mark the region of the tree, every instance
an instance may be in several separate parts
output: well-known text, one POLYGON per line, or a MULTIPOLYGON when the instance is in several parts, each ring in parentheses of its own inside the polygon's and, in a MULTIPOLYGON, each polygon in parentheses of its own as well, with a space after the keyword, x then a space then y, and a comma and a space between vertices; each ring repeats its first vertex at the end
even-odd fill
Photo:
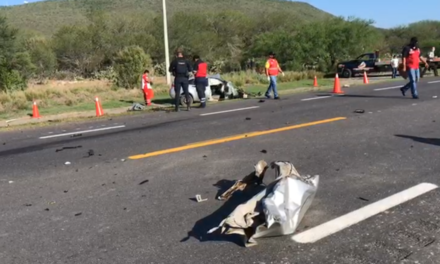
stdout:
POLYGON ((114 60, 114 64, 115 70, 117 77, 117 84, 119 87, 128 88, 126 89, 134 88, 140 85, 141 76, 144 70, 151 67, 152 63, 150 56, 146 54, 142 48, 138 46, 130 46, 123 49, 117 53, 114 60))

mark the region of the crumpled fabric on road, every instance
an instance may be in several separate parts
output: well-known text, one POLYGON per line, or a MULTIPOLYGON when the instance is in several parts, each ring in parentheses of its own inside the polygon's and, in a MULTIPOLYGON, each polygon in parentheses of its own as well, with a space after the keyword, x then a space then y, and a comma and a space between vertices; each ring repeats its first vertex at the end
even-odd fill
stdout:
MULTIPOLYGON (((315 196, 319 182, 319 176, 303 176, 299 174, 292 163, 283 161, 272 162, 271 166, 275 171, 275 175, 276 179, 263 190, 246 202, 240 205, 225 219, 221 222, 219 226, 208 231, 209 234, 221 228, 221 234, 238 234, 244 236, 244 245, 247 247, 257 245, 256 238, 278 236, 293 234, 310 206, 315 196)), ((260 172, 256 171, 257 176, 260 172)))

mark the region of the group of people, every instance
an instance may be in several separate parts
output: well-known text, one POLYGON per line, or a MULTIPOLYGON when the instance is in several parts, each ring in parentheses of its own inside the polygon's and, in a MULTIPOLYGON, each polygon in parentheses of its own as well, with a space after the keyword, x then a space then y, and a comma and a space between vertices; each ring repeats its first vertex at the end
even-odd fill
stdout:
MULTIPOLYGON (((206 108, 206 101, 205 90, 208 85, 207 72, 208 74, 208 64, 205 62, 197 55, 193 56, 194 66, 186 59, 184 58, 182 49, 178 49, 176 52, 176 58, 172 61, 168 70, 174 75, 175 103, 175 111, 178 112, 179 108, 181 92, 183 90, 186 101, 188 112, 191 108, 189 90, 188 92, 190 72, 194 74, 196 88, 198 96, 200 99, 200 108, 206 108)), ((266 70, 266 75, 269 82, 269 86, 265 94, 266 98, 271 98, 270 94, 273 90, 274 99, 279 99, 277 91, 277 75, 280 73, 284 74, 278 62, 275 58, 275 54, 271 52, 265 66, 266 70)))

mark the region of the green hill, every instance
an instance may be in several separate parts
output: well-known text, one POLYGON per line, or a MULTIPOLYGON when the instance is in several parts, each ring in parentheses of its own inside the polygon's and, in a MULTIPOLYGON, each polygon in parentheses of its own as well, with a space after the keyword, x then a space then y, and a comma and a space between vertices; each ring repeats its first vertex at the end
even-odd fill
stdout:
MULTIPOLYGON (((5 15, 12 26, 19 28, 40 32, 46 35, 52 35, 60 26, 87 21, 87 14, 91 11, 102 11, 124 16, 140 15, 151 16, 160 15, 162 11, 162 0, 49 0, 44 2, 31 3, 19 6, 5 7, 0 7, 0 15, 5 15)), ((333 16, 306 3, 280 0, 167 0, 167 9, 169 16, 178 11, 189 12, 231 10, 240 11, 253 16, 264 13, 272 13, 275 17, 277 13, 288 14, 292 19, 292 24, 296 21, 311 21, 325 18, 333 16)))

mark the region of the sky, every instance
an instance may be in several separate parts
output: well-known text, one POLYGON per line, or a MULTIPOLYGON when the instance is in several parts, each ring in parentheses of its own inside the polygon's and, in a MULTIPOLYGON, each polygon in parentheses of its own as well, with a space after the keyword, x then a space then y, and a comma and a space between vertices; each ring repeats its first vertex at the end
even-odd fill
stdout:
MULTIPOLYGON (((352 16, 365 19, 371 19, 376 22, 375 26, 383 28, 389 28, 404 25, 422 20, 438 20, 440 12, 440 0, 420 0, 416 1, 416 8, 411 7, 410 0, 370 0, 366 1, 346 0, 302 0, 302 2, 306 2, 316 7, 334 15, 347 17, 352 16)), ((0 5, 12 5, 23 4, 25 0, 0 0, 0 5)), ((28 3, 37 2, 42 0, 27 0, 28 3)))

